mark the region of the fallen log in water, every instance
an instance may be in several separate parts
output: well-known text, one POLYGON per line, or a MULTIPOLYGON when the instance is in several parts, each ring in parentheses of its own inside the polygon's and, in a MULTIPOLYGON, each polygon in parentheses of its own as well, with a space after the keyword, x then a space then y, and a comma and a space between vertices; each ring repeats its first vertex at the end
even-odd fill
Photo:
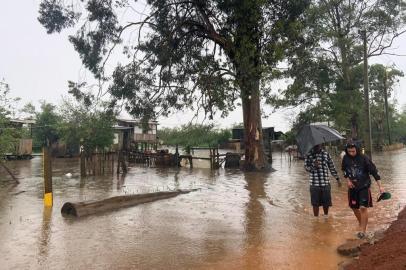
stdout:
POLYGON ((116 209, 133 206, 140 204, 146 203, 169 198, 177 196, 181 194, 185 194, 197 190, 196 188, 191 190, 180 190, 165 192, 161 192, 142 194, 127 195, 121 196, 117 196, 97 201, 80 202, 74 203, 68 202, 64 204, 61 210, 62 215, 69 215, 79 217, 116 209))

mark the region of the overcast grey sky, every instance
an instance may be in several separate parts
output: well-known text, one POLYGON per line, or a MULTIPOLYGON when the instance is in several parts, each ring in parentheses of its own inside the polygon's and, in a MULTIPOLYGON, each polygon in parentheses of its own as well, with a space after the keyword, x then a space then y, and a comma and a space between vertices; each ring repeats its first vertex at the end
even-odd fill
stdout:
MULTIPOLYGON (((68 35, 73 33, 72 30, 66 30, 59 34, 48 35, 37 19, 40 0, 1 0, 0 13, 0 81, 3 77, 11 88, 11 94, 22 98, 22 104, 31 101, 37 104, 40 99, 56 104, 60 102, 62 95, 67 95, 67 81, 92 80, 88 72, 88 79, 86 73, 77 54, 68 40, 68 35)), ((272 115, 269 107, 264 110, 272 116, 263 120, 263 126, 275 126, 276 130, 289 130, 291 118, 295 115, 287 109, 272 115)), ((378 62, 389 65, 395 64, 398 69, 406 72, 406 57, 383 55, 370 60, 373 62, 378 62)), ((172 127, 188 122, 191 118, 192 113, 179 113, 167 119, 159 119, 161 126, 168 126, 172 127)), ((238 109, 225 119, 219 118, 216 122, 223 127, 230 127, 233 123, 242 122, 242 109, 238 109)), ((406 81, 404 77, 395 91, 395 97, 399 102, 399 106, 406 104, 406 94, 403 88, 406 86, 406 81)), ((391 52, 406 55, 406 36, 404 35, 396 41, 391 52)))

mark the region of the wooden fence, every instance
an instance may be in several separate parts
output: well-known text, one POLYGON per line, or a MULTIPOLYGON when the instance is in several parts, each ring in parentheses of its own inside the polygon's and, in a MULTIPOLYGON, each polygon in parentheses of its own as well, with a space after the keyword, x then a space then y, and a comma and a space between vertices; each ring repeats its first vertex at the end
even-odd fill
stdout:
POLYGON ((87 155, 81 152, 80 162, 81 176, 93 175, 97 175, 114 174, 115 170, 119 174, 121 170, 123 173, 127 173, 126 158, 126 153, 122 152, 113 152, 107 151, 109 152, 97 152, 87 155))

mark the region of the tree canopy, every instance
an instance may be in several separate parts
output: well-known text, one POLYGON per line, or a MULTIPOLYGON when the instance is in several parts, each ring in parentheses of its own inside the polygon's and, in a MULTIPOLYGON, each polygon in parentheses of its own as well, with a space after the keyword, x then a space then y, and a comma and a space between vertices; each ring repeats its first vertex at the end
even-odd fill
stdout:
POLYGON ((58 141, 60 137, 59 133, 58 128, 61 123, 61 118, 58 113, 56 106, 52 104, 45 101, 41 101, 40 111, 36 113, 36 122, 35 127, 33 132, 34 140, 39 146, 49 146, 58 141))
POLYGON ((318 107, 318 111, 325 111, 324 115, 344 129, 352 129, 352 137, 357 137, 363 119, 360 114, 363 106, 362 101, 361 87, 363 75, 359 71, 359 66, 363 59, 363 40, 362 31, 366 31, 367 49, 367 56, 371 57, 386 53, 394 53, 388 50, 392 45, 394 40, 406 31, 405 18, 406 18, 405 1, 393 0, 379 0, 367 1, 351 0, 347 1, 337 0, 314 0, 306 12, 306 26, 303 32, 304 41, 302 46, 294 47, 289 62, 289 68, 285 73, 286 77, 294 78, 294 82, 276 95, 270 95, 268 102, 276 106, 303 106, 309 108, 318 107))
POLYGON ((4 81, 0 81, 0 160, 3 159, 5 154, 14 152, 16 143, 20 137, 19 131, 13 128, 10 124, 10 120, 15 113, 14 109, 15 107, 15 103, 19 101, 19 98, 14 98, 10 97, 10 88, 8 84, 4 81))
POLYGON ((10 92, 10 85, 3 80, 0 83, 0 167, 6 170, 6 171, 16 183, 20 183, 19 182, 10 169, 6 166, 5 162, 7 154, 13 154, 15 153, 20 139, 27 135, 24 129, 18 128, 12 125, 11 120, 18 112, 17 105, 21 98, 15 97, 11 97, 10 92))
MULTIPOLYGON (((274 68, 286 57, 287 49, 295 44, 300 36, 302 15, 309 3, 307 0, 194 0, 190 1, 176 0, 149 0, 140 19, 141 8, 126 0, 95 0, 79 1, 74 4, 70 1, 43 0, 41 3, 39 21, 45 26, 49 33, 58 32, 67 27, 78 25, 77 34, 69 38, 85 65, 101 81, 110 80, 108 91, 112 98, 113 106, 122 100, 128 112, 135 117, 150 118, 171 113, 178 110, 192 109, 195 113, 201 110, 210 118, 218 111, 223 117, 235 108, 236 100, 241 99, 245 132, 246 162, 247 167, 264 168, 266 161, 261 143, 262 133, 260 103, 262 86, 270 82, 275 76, 274 68), (118 63, 111 75, 106 74, 106 63, 116 48, 120 46, 127 36, 127 44, 121 47, 128 61, 118 63), (135 37, 128 39, 129 33, 134 33, 135 37)), ((83 95, 80 83, 70 89, 77 95, 83 95)))

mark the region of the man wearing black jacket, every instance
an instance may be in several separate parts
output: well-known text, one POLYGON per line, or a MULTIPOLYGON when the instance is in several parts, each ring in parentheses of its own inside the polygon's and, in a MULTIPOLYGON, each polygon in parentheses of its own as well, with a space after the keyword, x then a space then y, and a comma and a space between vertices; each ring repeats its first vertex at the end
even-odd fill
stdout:
POLYGON ((356 234, 360 238, 364 238, 368 222, 368 208, 373 206, 372 201, 371 190, 370 192, 371 180, 370 175, 373 175, 379 188, 380 193, 384 192, 377 169, 373 162, 365 155, 361 154, 359 148, 353 143, 346 144, 345 155, 342 161, 342 169, 344 174, 344 178, 347 180, 349 205, 352 209, 359 223, 359 227, 360 231, 356 234))

